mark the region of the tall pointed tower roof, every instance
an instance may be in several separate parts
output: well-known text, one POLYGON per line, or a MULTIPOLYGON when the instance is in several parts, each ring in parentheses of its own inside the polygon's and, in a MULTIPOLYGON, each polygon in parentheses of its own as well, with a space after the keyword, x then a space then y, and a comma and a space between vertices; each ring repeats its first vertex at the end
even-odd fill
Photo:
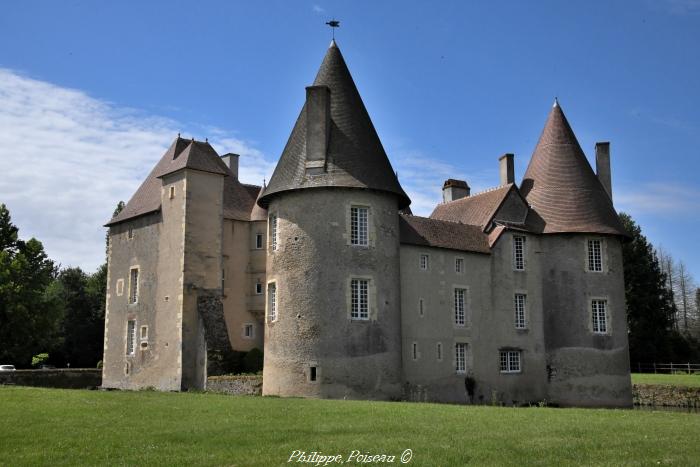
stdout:
POLYGON ((321 173, 310 174, 305 171, 307 158, 307 102, 303 107, 268 185, 258 200, 259 206, 266 207, 273 196, 285 191, 324 187, 341 187, 373 189, 397 194, 399 201, 399 210, 410 204, 410 200, 399 183, 336 42, 332 40, 312 86, 326 86, 330 92, 330 117, 325 168, 321 173))
POLYGON ((627 235, 614 208, 610 198, 589 164, 558 102, 555 101, 524 176, 521 186, 521 193, 543 221, 540 227, 543 233, 558 233, 571 232, 627 235))

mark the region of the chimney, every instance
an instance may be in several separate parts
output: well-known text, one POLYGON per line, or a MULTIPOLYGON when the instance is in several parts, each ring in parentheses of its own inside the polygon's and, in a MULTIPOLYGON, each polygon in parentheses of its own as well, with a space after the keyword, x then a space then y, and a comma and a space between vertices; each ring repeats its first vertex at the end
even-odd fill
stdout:
POLYGON ((499 158, 500 170, 500 185, 505 185, 510 184, 515 182, 514 171, 514 154, 510 153, 507 153, 499 158))
POLYGON ((239 154, 232 153, 228 153, 220 157, 224 163, 233 173, 234 179, 238 181, 238 174, 239 154))
POLYGON ((443 194, 443 202, 447 202, 452 201, 470 196, 470 188, 467 184, 466 181, 453 179, 449 179, 444 182, 442 190, 443 194))
POLYGON ((323 173, 325 171, 325 167, 330 131, 330 88, 326 86, 308 86, 306 90, 306 174, 311 175, 323 173))
POLYGON ((596 172, 599 180, 609 196, 612 201, 611 169, 610 164, 610 142, 597 142, 595 146, 596 162, 596 172))

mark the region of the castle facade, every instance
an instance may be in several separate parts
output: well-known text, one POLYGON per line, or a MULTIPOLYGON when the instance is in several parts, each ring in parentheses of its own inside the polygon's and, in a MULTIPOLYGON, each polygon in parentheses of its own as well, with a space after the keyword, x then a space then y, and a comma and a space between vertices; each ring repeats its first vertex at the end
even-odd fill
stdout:
POLYGON ((592 170, 559 104, 555 102, 521 183, 516 183, 512 153, 500 157, 500 182, 495 188, 473 195, 465 180, 446 180, 442 200, 429 217, 411 216, 409 198, 400 185, 336 43, 332 41, 312 86, 306 87, 306 100, 268 185, 262 187, 239 182, 237 154, 220 155, 206 142, 177 138, 123 210, 109 222, 109 259, 104 351, 103 386, 108 388, 178 390, 206 388, 207 356, 212 351, 264 349, 263 395, 307 397, 524 404, 545 400, 558 405, 628 407, 632 404, 621 244, 627 237, 613 206, 608 142, 596 144, 596 173, 592 170))

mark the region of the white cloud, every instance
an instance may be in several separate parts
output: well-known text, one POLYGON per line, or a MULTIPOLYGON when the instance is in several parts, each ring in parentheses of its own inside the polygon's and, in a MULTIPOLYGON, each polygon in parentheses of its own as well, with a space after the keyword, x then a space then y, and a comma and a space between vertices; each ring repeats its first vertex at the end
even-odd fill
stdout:
MULTIPOLYGON (((107 221, 119 199, 127 201, 169 145, 183 124, 96 99, 78 90, 69 89, 26 77, 7 69, 0 69, 0 163, 3 172, 0 178, 0 202, 7 204, 22 238, 36 237, 43 242, 50 257, 64 265, 79 266, 90 272, 104 260, 104 230, 101 226, 107 221)), ((258 184, 272 172, 273 165, 261 152, 245 141, 230 136, 231 132, 210 128, 208 134, 217 151, 241 153, 241 179, 258 184)))
POLYGON ((613 195, 616 208, 620 211, 628 212, 632 214, 652 214, 664 217, 674 217, 681 216, 685 218, 700 218, 700 192, 697 188, 670 182, 652 182, 633 187, 623 187, 613 195))
POLYGON ((312 10, 316 13, 320 13, 318 14, 325 12, 325 8, 324 10, 321 6, 317 5, 319 4, 315 4, 312 6, 312 10))

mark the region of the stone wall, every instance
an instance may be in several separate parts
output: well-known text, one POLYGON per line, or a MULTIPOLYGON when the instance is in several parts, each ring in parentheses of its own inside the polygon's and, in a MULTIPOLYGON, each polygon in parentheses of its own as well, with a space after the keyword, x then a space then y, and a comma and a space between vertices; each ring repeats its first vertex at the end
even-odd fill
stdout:
POLYGON ((70 389, 90 389, 99 387, 102 382, 102 371, 98 369, 52 369, 50 370, 19 370, 12 372, 0 372, 0 384, 23 386, 46 387, 70 389))
POLYGON ((212 392, 229 394, 234 395, 252 395, 257 396, 261 395, 262 387, 262 375, 225 375, 223 376, 212 376, 207 378, 207 391, 212 392))
POLYGON ((633 401, 634 405, 649 406, 679 407, 696 408, 700 408, 700 387, 669 386, 665 385, 637 384, 633 384, 633 401))

